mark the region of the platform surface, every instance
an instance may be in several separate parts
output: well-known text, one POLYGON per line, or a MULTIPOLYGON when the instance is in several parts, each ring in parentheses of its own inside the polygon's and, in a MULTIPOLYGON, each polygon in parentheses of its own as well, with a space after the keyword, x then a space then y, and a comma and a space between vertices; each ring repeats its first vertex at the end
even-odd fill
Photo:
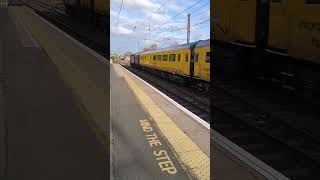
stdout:
MULTIPOLYGON (((0 126, 7 129, 8 147, 8 164, 4 163, 4 155, 5 147, 3 142, 4 136, 3 131, 0 132, 1 142, 0 149, 1 159, 0 170, 8 168, 7 175, 9 180, 20 180, 31 179, 35 180, 66 179, 108 179, 108 171, 109 165, 104 147, 98 139, 90 127, 87 118, 83 113, 81 109, 81 105, 75 97, 60 71, 47 53, 46 49, 40 41, 32 39, 36 34, 30 33, 25 25, 31 25, 41 29, 41 23, 29 22, 30 19, 17 20, 17 13, 10 8, 0 8, 0 20, 1 24, 0 33, 0 61, 4 67, 6 87, 1 88, 2 95, 0 98, 2 111, 0 123, 2 126, 5 118, 7 123, 6 127, 0 126)), ((50 37, 50 34, 45 34, 51 29, 47 26, 47 31, 42 31, 44 36, 50 37)), ((52 46, 60 46, 56 42, 48 40, 52 46)))
POLYGON ((156 179, 182 179, 190 179, 179 163, 152 121, 150 119, 139 104, 135 96, 128 86, 123 77, 118 76, 113 66, 111 66, 111 110, 112 138, 111 142, 113 147, 112 150, 112 160, 111 164, 113 169, 114 174, 113 175, 114 179, 156 179), (158 162, 170 161, 167 167, 171 167, 171 170, 163 170, 166 166, 164 163, 162 169, 158 164, 158 162), (149 122, 152 130, 148 131, 150 128, 143 130, 142 122, 149 122), (165 157, 167 153, 168 159, 165 159, 157 161, 156 158, 165 157), (151 145, 152 140, 158 140, 159 144, 151 145), (157 153, 161 153, 161 151, 164 153, 160 156, 156 156, 157 153), (152 137, 156 139, 147 139, 152 137), (156 138, 152 135, 155 134, 156 138))
MULTIPOLYGON (((150 117, 150 114, 146 108, 139 102, 139 95, 135 94, 130 85, 130 84, 123 74, 130 77, 132 81, 137 86, 159 106, 163 111, 188 137, 194 143, 210 158, 210 148, 212 148, 213 155, 210 166, 212 166, 213 172, 209 178, 219 180, 237 179, 242 180, 251 180, 266 179, 217 144, 213 143, 210 147, 210 131, 192 118, 180 109, 176 107, 170 102, 125 69, 125 68, 118 64, 112 64, 111 69, 111 104, 112 108, 111 112, 112 116, 112 124, 117 127, 112 127, 113 136, 114 152, 113 157, 115 172, 121 172, 121 166, 117 166, 118 161, 126 162, 127 159, 135 159, 131 156, 126 157, 125 154, 133 150, 135 152, 133 148, 136 143, 139 148, 139 153, 134 156, 139 157, 140 152, 146 155, 141 157, 148 156, 149 152, 148 148, 143 148, 139 145, 140 141, 147 143, 144 137, 140 135, 138 122, 137 119, 144 119, 150 117), (116 147, 121 147, 121 140, 117 143, 117 136, 128 139, 130 146, 120 150, 116 147), (127 121, 118 125, 118 121, 127 121), (117 73, 117 71, 121 71, 121 73, 117 73), (121 136, 117 133, 121 132, 121 136), (121 156, 121 160, 117 159, 121 156)), ((162 133, 164 140, 163 142, 167 143, 171 151, 175 152, 174 147, 170 145, 170 142, 165 140, 165 132, 162 133)), ((146 157, 144 161, 140 160, 139 163, 153 163, 146 157)), ((177 153, 173 153, 181 164, 183 164, 177 153)), ((151 119, 149 122, 151 122, 157 127, 157 122, 151 119)), ((206 179, 204 176, 197 179, 206 179)), ((207 167, 203 166, 204 170, 207 167)), ((191 173, 187 171, 186 173, 191 173)))
POLYGON ((21 6, 23 7, 12 7, 11 9, 13 12, 32 34, 32 36, 38 43, 55 65, 65 83, 66 83, 81 105, 82 109, 89 117, 91 125, 96 129, 99 136, 103 136, 105 146, 108 146, 109 134, 109 118, 110 120, 109 95, 110 90, 109 65, 106 59, 72 38, 61 30, 37 15, 28 8, 21 6))

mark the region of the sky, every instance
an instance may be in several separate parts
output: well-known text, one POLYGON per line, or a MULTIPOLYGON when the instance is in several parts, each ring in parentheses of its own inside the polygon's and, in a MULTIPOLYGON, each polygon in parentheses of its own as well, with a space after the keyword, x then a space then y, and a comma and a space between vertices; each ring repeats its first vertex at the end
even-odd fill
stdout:
POLYGON ((210 35, 210 0, 123 0, 121 11, 120 10, 121 4, 121 0, 111 0, 110 19, 110 31, 111 53, 138 52, 144 48, 156 43, 160 47, 167 47, 176 44, 183 44, 187 42, 187 14, 190 13, 190 19, 191 29, 190 42, 200 40, 209 39, 210 35))

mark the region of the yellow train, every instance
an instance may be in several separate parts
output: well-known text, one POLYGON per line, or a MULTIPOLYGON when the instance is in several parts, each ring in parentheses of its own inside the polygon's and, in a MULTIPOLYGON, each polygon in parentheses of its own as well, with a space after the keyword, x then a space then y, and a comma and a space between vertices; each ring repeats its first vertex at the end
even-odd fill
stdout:
POLYGON ((254 71, 256 73, 261 73, 266 72, 280 78, 284 81, 291 81, 295 89, 304 91, 308 88, 308 95, 317 94, 317 90, 313 87, 310 91, 310 86, 315 87, 319 86, 320 78, 320 12, 320 0, 217 0, 213 0, 213 22, 215 51, 214 55, 217 59, 217 70, 224 71, 227 69, 235 71, 244 72, 254 71), (223 59, 228 59, 225 63, 223 59))
POLYGON ((201 40, 196 42, 159 49, 151 51, 144 52, 131 55, 130 60, 131 66, 138 67, 144 69, 151 70, 154 72, 158 72, 164 76, 168 77, 172 77, 177 80, 182 81, 188 80, 192 80, 202 84, 209 84, 210 80, 210 39, 206 40, 201 40))
POLYGON ((77 12, 81 12, 83 16, 84 15, 89 14, 94 14, 100 16, 109 16, 109 0, 64 0, 64 4, 66 9, 66 12, 69 14, 73 14, 77 12))

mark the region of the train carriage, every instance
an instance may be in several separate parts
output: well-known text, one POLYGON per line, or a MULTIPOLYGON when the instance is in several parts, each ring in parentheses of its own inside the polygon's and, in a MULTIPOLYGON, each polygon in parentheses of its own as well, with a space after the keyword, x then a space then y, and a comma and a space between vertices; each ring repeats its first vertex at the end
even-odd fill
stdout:
POLYGON ((290 42, 288 50, 288 53, 294 57, 299 59, 303 59, 320 64, 320 4, 320 0, 297 0, 288 2, 289 10, 289 30, 290 38, 288 41, 290 42))
POLYGON ((210 81, 210 40, 206 40, 204 41, 199 41, 196 46, 194 52, 195 52, 194 57, 194 76, 202 80, 209 81, 210 81))
MULTIPOLYGON (((253 75, 255 74, 271 76, 279 79, 283 84, 287 84, 308 99, 311 99, 316 96, 320 96, 318 87, 320 86, 320 12, 320 0, 235 0, 231 1, 215 0, 213 4, 214 9, 213 13, 214 17, 214 34, 215 50, 214 55, 216 63, 216 72, 224 72, 234 78, 241 74, 253 75)), ((287 85, 282 87, 288 87, 287 85)))
POLYGON ((312 61, 320 64, 320 49, 319 45, 320 33, 320 14, 318 13, 320 10, 320 0, 294 0, 290 1, 286 0, 248 0, 244 1, 240 0, 228 1, 216 0, 214 4, 214 15, 216 20, 215 25, 215 36, 214 40, 236 45, 242 45, 248 47, 251 45, 254 47, 258 46, 271 52, 285 55, 299 59, 312 61))
POLYGON ((148 67, 154 69, 160 70, 166 72, 183 76, 192 76, 192 74, 190 74, 190 62, 191 52, 195 45, 195 43, 189 43, 191 44, 186 44, 160 49, 152 51, 145 52, 140 54, 142 60, 141 61, 140 65, 144 67, 148 67))
POLYGON ((160 49, 149 51, 136 54, 134 58, 132 55, 131 66, 136 67, 139 65, 139 68, 156 73, 164 77, 177 81, 181 83, 188 82, 192 82, 197 84, 202 85, 208 88, 210 79, 210 40, 199 41, 187 44, 178 45, 160 49))
POLYGON ((133 65, 134 63, 135 54, 131 54, 130 57, 130 64, 133 65))

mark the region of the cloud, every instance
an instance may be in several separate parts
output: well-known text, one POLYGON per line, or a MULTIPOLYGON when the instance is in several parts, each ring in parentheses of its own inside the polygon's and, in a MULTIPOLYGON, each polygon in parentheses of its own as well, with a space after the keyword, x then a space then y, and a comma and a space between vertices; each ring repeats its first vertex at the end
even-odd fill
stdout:
POLYGON ((133 0, 129 2, 133 2, 136 4, 132 7, 135 8, 141 8, 150 10, 154 10, 160 7, 160 4, 154 3, 148 0, 133 0))
POLYGON ((166 8, 167 9, 169 10, 167 11, 171 11, 177 13, 182 11, 183 9, 183 7, 182 6, 178 6, 175 4, 168 4, 166 8))
MULTIPOLYGON (((145 10, 154 10, 160 7, 160 5, 159 3, 155 3, 149 0, 123 0, 123 7, 130 9, 145 10)), ((122 0, 111 0, 111 4, 115 6, 118 5, 120 5, 121 1, 122 0)))
POLYGON ((133 31, 124 27, 119 26, 118 28, 112 28, 112 33, 126 35, 134 33, 133 32, 133 31))
POLYGON ((114 17, 118 14, 116 12, 111 9, 110 12, 110 16, 113 17, 114 17))
MULTIPOLYGON (((141 49, 156 42, 162 47, 166 47, 176 40, 180 43, 186 43, 187 14, 193 10, 188 11, 181 14, 174 19, 167 23, 166 22, 179 13, 188 7, 189 7, 199 0, 123 0, 123 6, 118 22, 118 29, 115 29, 115 24, 118 14, 121 2, 121 0, 111 0, 110 18, 111 34, 110 41, 111 39, 111 50, 121 52, 129 51, 136 52, 138 51, 138 45, 141 49), (160 26, 165 23, 166 25, 160 26), (166 4, 162 6, 165 2, 166 4)), ((191 24, 197 23, 209 18, 210 18, 210 8, 208 3, 208 7, 201 8, 199 12, 196 12, 191 15, 191 24)), ((193 31, 191 34, 191 41, 202 39, 209 37, 210 31, 209 27, 198 30, 197 32, 193 31)), ((191 27, 191 31, 203 26, 191 27)), ((200 4, 194 8, 200 7, 200 4)))
POLYGON ((149 17, 149 21, 150 21, 156 24, 160 24, 165 22, 169 20, 169 16, 167 15, 155 13, 152 13, 150 19, 149 17))

